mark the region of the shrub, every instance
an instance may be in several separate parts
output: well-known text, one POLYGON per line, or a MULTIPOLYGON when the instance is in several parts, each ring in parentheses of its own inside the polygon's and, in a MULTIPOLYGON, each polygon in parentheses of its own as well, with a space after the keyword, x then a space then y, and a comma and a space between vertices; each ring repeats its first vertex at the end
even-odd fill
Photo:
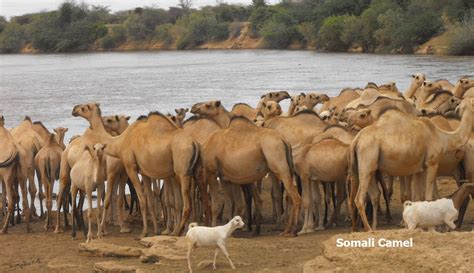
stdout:
POLYGON ((172 24, 162 24, 164 25, 160 25, 155 28, 155 36, 158 41, 163 42, 163 44, 168 45, 172 43, 174 39, 171 33, 171 30, 173 26, 172 24))
POLYGON ((349 20, 350 16, 332 16, 325 19, 319 31, 318 39, 317 43, 320 48, 325 50, 332 51, 347 51, 351 44, 341 38, 344 31, 346 22, 349 20))
POLYGON ((15 53, 20 51, 23 43, 24 34, 20 25, 16 23, 8 23, 2 33, 0 35, 0 52, 5 53, 15 53))
POLYGON ((240 36, 242 27, 243 26, 242 23, 238 22, 232 22, 234 23, 230 23, 229 28, 229 38, 236 38, 240 36))
POLYGON ((454 26, 449 35, 448 42, 447 53, 451 55, 474 55, 474 12, 468 17, 467 17, 462 21, 454 26))
POLYGON ((301 37, 303 42, 308 45, 314 45, 316 40, 318 30, 314 24, 310 22, 304 22, 297 26, 297 30, 301 37))
POLYGON ((296 30, 292 27, 288 26, 284 23, 278 22, 274 19, 273 19, 266 22, 261 28, 260 33, 263 38, 266 47, 273 48, 279 48, 279 49, 288 47, 294 37, 296 30))
POLYGON ((217 21, 213 14, 201 14, 195 13, 184 19, 177 24, 185 25, 183 33, 180 36, 177 41, 177 48, 180 49, 191 48, 199 45, 207 41, 217 41, 225 39, 229 36, 229 23, 221 23, 217 21))

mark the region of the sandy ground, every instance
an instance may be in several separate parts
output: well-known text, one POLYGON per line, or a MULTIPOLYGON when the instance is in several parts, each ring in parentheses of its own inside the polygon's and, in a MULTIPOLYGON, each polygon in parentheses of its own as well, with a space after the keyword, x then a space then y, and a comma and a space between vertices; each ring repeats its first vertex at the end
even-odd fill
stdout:
MULTIPOLYGON (((445 269, 467 271, 474 269, 472 252, 474 248, 474 233, 470 232, 473 227, 474 213, 474 205, 470 204, 465 220, 462 232, 452 232, 447 234, 435 233, 409 233, 394 224, 389 225, 384 222, 383 217, 379 216, 379 231, 372 233, 350 233, 348 225, 292 238, 278 236, 278 232, 272 230, 272 224, 263 225, 261 237, 253 237, 248 232, 238 231, 227 243, 228 250, 239 272, 281 272, 376 271, 405 271, 417 269, 424 271, 437 271, 445 269), (385 249, 376 248, 372 249, 335 248, 336 238, 355 239, 365 239, 370 237, 407 239, 414 238, 414 247, 408 250, 399 248, 385 249), (443 254, 447 255, 456 259, 446 258, 443 254)), ((163 259, 156 263, 141 263, 137 257, 123 258, 99 257, 87 252, 79 251, 78 244, 85 242, 82 233, 78 233, 78 241, 71 240, 70 230, 60 234, 46 233, 42 230, 43 222, 34 222, 33 226, 34 232, 26 235, 24 224, 17 225, 9 230, 9 234, 0 236, 0 244, 2 248, 0 259, 0 272, 44 272, 59 271, 90 272, 94 270, 94 264, 101 262, 112 261, 118 264, 132 266, 142 272, 146 272, 159 270, 165 272, 182 272, 187 270, 186 261, 181 259, 173 260, 163 259)), ((110 228, 111 234, 101 240, 93 241, 133 247, 144 248, 136 238, 141 230, 141 226, 133 226, 133 234, 119 234, 116 227, 110 228)), ((210 267, 198 266, 198 263, 213 259, 213 249, 200 248, 193 254, 193 265, 196 272, 211 271, 210 267)), ((398 192, 398 183, 395 183, 395 193, 393 199, 393 223, 400 223, 402 210, 398 192)), ((455 190, 455 182, 445 180, 440 183, 440 195, 444 197, 455 190)), ((264 197, 264 216, 267 221, 271 215, 271 204, 268 189, 269 183, 266 183, 264 197)), ((218 272, 233 272, 222 254, 218 258, 218 272)), ((184 257, 186 251, 180 249, 184 257)))

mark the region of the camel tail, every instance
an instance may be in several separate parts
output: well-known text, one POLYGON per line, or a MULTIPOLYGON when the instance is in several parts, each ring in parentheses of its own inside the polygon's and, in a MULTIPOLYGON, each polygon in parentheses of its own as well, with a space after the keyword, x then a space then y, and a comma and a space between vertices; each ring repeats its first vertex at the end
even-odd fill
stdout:
POLYGON ((189 176, 193 176, 194 172, 194 167, 195 167, 197 162, 199 158, 199 149, 196 143, 193 140, 192 146, 193 144, 193 152, 190 163, 188 167, 187 174, 189 176))
POLYGON ((192 223, 190 223, 188 227, 188 231, 189 230, 193 228, 198 226, 198 223, 194 222, 192 223))
POLYGON ((292 149, 290 145, 287 142, 283 141, 284 145, 285 145, 285 149, 286 157, 289 168, 292 175, 294 174, 294 167, 292 155, 292 149))
POLYGON ((50 162, 49 157, 46 161, 45 167, 45 171, 48 181, 51 181, 52 174, 51 173, 51 160, 50 162))
POLYGON ((10 157, 10 158, 5 161, 0 163, 0 168, 6 168, 8 167, 15 162, 16 162, 19 156, 18 152, 16 150, 10 157))

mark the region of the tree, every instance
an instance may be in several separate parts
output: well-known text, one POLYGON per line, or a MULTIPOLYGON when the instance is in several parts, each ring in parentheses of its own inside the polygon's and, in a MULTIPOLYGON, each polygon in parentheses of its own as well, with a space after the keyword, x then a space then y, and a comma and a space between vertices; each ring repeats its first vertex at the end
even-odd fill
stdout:
POLYGON ((22 46, 23 42, 24 35, 21 26, 15 22, 7 24, 4 30, 0 35, 0 52, 5 53, 15 53, 20 51, 22 46))
POLYGON ((191 8, 192 4, 192 0, 179 0, 179 2, 178 6, 182 8, 184 10, 189 10, 191 8))

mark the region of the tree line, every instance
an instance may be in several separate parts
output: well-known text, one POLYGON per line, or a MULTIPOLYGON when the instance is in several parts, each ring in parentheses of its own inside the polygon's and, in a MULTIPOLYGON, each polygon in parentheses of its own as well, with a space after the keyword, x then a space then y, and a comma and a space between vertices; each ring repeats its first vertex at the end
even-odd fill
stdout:
POLYGON ((449 29, 447 54, 458 55, 474 54, 474 2, 470 0, 313 0, 283 1, 274 5, 269 5, 263 0, 253 0, 249 6, 222 4, 195 9, 183 4, 178 7, 171 7, 167 10, 153 7, 146 7, 112 13, 107 7, 65 2, 60 5, 57 10, 12 17, 8 20, 0 16, 0 53, 18 53, 26 44, 41 52, 70 52, 90 50, 95 48, 112 49, 126 42, 159 42, 166 46, 172 46, 178 49, 190 49, 207 42, 216 42, 239 36, 247 21, 251 37, 262 39, 264 48, 285 49, 295 42, 303 47, 326 51, 344 52, 350 50, 381 53, 412 53, 416 47, 449 29))

